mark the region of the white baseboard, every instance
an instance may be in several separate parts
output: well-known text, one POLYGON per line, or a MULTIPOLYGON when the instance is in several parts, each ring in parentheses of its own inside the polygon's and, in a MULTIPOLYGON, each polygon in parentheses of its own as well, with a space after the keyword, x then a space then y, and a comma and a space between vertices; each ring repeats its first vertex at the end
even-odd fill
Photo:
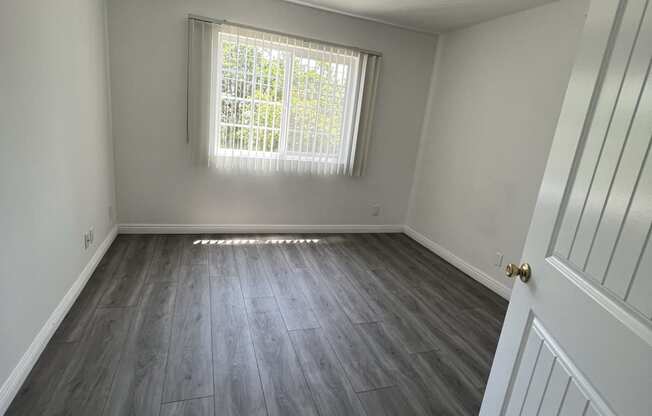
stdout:
POLYGON ((358 225, 354 224, 334 225, 305 225, 261 224, 145 224, 127 223, 118 225, 118 232, 121 234, 191 234, 214 233, 218 234, 241 233, 394 233, 403 232, 403 225, 358 225))
POLYGON ((436 243, 407 225, 404 228, 404 232, 409 236, 456 267, 474 279, 505 299, 509 300, 511 293, 511 288, 502 284, 495 279, 454 254, 447 249, 436 243))
POLYGON ((4 414, 9 406, 49 341, 72 306, 94 271, 100 261, 114 240, 117 234, 117 226, 114 226, 102 243, 98 246, 96 251, 70 288, 34 339, 15 367, 0 388, 0 415, 4 414))

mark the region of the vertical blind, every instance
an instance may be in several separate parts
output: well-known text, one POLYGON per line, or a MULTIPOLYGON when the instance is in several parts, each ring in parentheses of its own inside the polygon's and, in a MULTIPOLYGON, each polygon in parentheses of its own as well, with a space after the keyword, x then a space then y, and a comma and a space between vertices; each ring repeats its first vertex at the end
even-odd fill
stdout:
POLYGON ((355 50, 227 24, 217 24, 191 19, 189 25, 188 135, 196 163, 214 167, 222 171, 264 173, 278 172, 323 175, 363 175, 370 140, 375 97, 379 73, 379 57, 355 50))

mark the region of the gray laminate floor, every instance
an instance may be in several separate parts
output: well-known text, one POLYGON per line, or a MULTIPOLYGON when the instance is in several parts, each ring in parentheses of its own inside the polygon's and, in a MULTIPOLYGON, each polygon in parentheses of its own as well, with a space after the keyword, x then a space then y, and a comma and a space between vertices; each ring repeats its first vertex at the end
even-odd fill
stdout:
POLYGON ((302 415, 477 415, 506 309, 506 302, 403 234, 365 234, 361 235, 284 235, 120 236, 114 242, 37 363, 8 411, 8 415, 302 415))

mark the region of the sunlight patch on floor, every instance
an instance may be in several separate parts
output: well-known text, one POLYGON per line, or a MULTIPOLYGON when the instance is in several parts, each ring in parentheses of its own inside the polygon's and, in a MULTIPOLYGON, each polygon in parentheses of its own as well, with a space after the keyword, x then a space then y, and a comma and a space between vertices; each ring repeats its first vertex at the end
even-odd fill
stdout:
POLYGON ((215 239, 217 240, 209 239, 200 239, 193 242, 194 245, 244 245, 269 244, 311 244, 318 243, 320 239, 215 239))

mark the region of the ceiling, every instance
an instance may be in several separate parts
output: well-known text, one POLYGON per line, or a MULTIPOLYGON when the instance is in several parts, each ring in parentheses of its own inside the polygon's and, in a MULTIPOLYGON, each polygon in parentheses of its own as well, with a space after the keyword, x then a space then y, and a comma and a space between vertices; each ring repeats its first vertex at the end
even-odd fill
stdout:
POLYGON ((289 2, 384 23, 425 32, 436 33, 462 27, 549 3, 556 0, 284 0, 289 2))

